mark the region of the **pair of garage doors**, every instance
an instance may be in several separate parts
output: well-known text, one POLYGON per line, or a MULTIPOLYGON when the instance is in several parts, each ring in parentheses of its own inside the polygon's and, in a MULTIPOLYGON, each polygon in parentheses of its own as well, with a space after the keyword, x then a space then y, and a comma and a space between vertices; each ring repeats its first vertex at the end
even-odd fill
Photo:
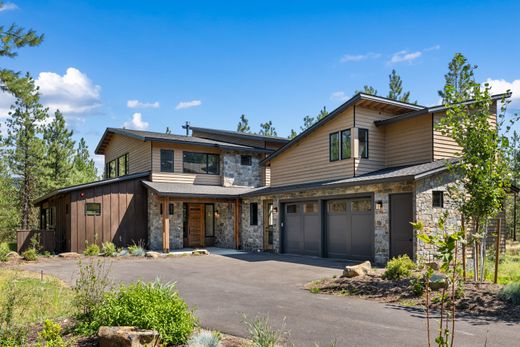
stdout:
POLYGON ((323 224, 320 209, 320 201, 314 201, 290 203, 285 204, 284 252, 296 254, 320 256, 327 256, 333 258, 366 259, 373 259, 374 235, 372 201, 370 197, 365 198, 345 199, 330 200, 323 203, 323 224))

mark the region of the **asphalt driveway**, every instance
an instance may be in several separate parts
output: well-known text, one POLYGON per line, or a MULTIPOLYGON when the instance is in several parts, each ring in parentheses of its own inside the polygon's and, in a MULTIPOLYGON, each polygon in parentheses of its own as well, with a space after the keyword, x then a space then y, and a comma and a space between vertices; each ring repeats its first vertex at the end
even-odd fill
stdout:
MULTIPOLYGON (((406 308, 349 297, 340 297, 310 293, 303 289, 304 284, 313 280, 340 274, 345 262, 294 256, 243 253, 238 254, 158 259, 134 259, 114 260, 112 266, 112 277, 117 281, 153 280, 158 277, 165 281, 175 281, 182 296, 190 305, 196 308, 196 313, 204 327, 240 336, 247 336, 243 322, 243 316, 269 315, 273 326, 280 326, 285 318, 286 327, 295 346, 314 346, 315 342, 324 347, 334 340, 338 346, 426 346, 424 314, 414 308, 406 308)), ((459 318, 455 346, 484 346, 487 340, 487 346, 511 346, 520 344, 520 322, 503 322, 480 318, 459 318)), ((24 269, 52 274, 72 283, 77 269, 76 262, 69 260, 50 260, 39 263, 23 265, 24 269)))

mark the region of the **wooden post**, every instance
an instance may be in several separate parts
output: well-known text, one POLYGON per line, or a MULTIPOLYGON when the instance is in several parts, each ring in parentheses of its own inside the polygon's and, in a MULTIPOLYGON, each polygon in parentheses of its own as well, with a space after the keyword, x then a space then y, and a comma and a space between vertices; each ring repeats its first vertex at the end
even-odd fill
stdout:
POLYGON ((494 283, 496 284, 498 280, 498 270, 500 251, 500 233, 501 223, 501 219, 500 216, 497 220, 496 240, 495 259, 495 266, 494 283))
MULTIPOLYGON (((462 243, 462 257, 463 277, 463 281, 466 281, 466 242, 463 242, 462 243)), ((466 240, 465 220, 463 214, 461 217, 461 225, 463 233, 463 237, 464 241, 466 240)))
POLYGON ((168 202, 168 198, 164 197, 161 202, 162 206, 162 212, 163 240, 163 251, 166 253, 170 252, 169 251, 169 215, 168 202))

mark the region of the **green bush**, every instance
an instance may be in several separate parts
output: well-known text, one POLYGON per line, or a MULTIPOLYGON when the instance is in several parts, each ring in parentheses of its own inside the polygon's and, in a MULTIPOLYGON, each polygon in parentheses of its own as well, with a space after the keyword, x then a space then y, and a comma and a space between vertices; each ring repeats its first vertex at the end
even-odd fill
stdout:
POLYGON ((8 243, 4 242, 2 243, 0 243, 0 260, 1 262, 5 262, 8 260, 7 255, 10 251, 10 249, 8 243))
POLYGON ((271 325, 269 321, 269 317, 256 317, 253 321, 249 321, 245 318, 244 322, 247 328, 254 347, 274 347, 284 345, 287 339, 288 334, 285 330, 285 320, 284 320, 280 329, 274 329, 271 325))
POLYGON ((146 252, 142 246, 133 244, 135 245, 130 245, 128 248, 128 252, 133 256, 144 256, 146 252))
POLYGON ((93 322, 90 326, 96 332, 100 325, 117 326, 135 326, 139 328, 157 330, 160 334, 162 342, 168 345, 178 345, 186 343, 191 334, 197 322, 193 313, 179 295, 175 288, 174 284, 165 284, 157 280, 152 283, 139 282, 127 285, 122 285, 118 290, 107 293, 103 302, 94 312, 93 322))
POLYGON ((386 266, 386 269, 383 275, 383 278, 391 280, 398 280, 410 277, 412 273, 412 271, 416 269, 416 264, 406 255, 402 255, 389 260, 386 266))
POLYGON ((423 276, 415 276, 411 278, 410 284, 410 288, 412 292, 415 296, 422 296, 425 290, 425 280, 423 276))
POLYGON ((100 253, 100 249, 98 245, 96 243, 88 244, 88 242, 86 242, 86 247, 83 253, 86 256, 96 256, 100 253))
POLYGON ((102 248, 101 252, 102 252, 104 256, 111 257, 115 256, 117 255, 117 251, 115 246, 114 243, 107 241, 102 244, 102 248))
POLYGON ((512 302, 515 305, 520 305, 520 282, 515 282, 507 285, 503 287, 499 293, 499 298, 503 300, 512 302))
POLYGON ((42 331, 38 333, 38 341, 36 345, 38 347, 67 347, 61 336, 61 332, 62 328, 61 328, 60 324, 55 323, 48 319, 44 321, 44 326, 42 331))
POLYGON ((22 256, 24 260, 29 261, 33 261, 37 260, 38 254, 37 249, 36 249, 32 247, 30 248, 29 248, 23 252, 22 252, 21 256, 22 256))
POLYGON ((219 347, 222 346, 220 342, 222 338, 221 332, 215 331, 201 330, 193 335, 190 339, 188 343, 188 347, 219 347))

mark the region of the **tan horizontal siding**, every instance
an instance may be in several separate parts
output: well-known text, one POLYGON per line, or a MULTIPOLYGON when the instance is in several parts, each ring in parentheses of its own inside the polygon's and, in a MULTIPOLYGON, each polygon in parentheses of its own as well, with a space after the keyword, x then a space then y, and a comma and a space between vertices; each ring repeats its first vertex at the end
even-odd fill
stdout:
POLYGON ((192 174, 186 173, 172 173, 152 172, 152 181, 157 182, 187 183, 188 184, 213 185, 221 185, 221 175, 192 174))
POLYGON ((329 134, 335 132, 353 127, 353 111, 351 106, 341 114, 317 129, 272 160, 271 165, 271 185, 276 186, 342 178, 353 177, 353 159, 340 160, 333 162, 329 162, 329 134))
POLYGON ((271 168, 269 166, 265 166, 267 167, 264 167, 264 175, 263 180, 264 178, 263 185, 266 186, 270 186, 271 184, 271 168))
POLYGON ((129 137, 116 134, 113 135, 105 150, 105 164, 127 153, 129 154, 129 174, 140 172, 149 171, 151 168, 151 143, 129 137))
POLYGON ((434 125, 435 125, 433 133, 434 141, 433 147, 434 151, 434 160, 437 160, 450 158, 457 157, 460 152, 461 148, 457 144, 451 137, 443 135, 440 131, 439 132, 436 128, 441 118, 445 116, 445 113, 435 113, 434 116, 434 125))
POLYGON ((394 123, 385 126, 385 139, 386 144, 385 148, 386 158, 385 162, 387 167, 416 164, 432 161, 432 116, 429 114, 394 123))

